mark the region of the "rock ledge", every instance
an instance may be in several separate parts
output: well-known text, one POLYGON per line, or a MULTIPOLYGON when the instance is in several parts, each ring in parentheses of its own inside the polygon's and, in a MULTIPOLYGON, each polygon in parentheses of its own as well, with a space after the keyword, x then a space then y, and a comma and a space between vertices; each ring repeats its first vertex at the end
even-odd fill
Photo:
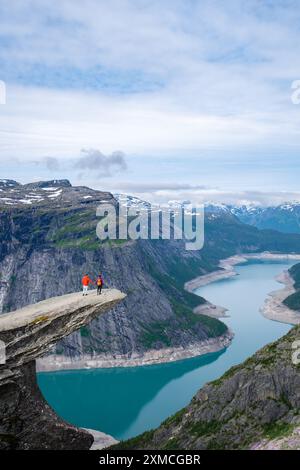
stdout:
POLYGON ((95 317, 111 309, 126 296, 115 289, 105 289, 101 296, 97 296, 95 291, 91 291, 88 296, 83 297, 81 293, 70 294, 49 299, 5 315, 0 316, 0 341, 5 347, 5 363, 0 365, 0 449, 89 449, 93 442, 93 436, 87 432, 72 426, 60 419, 45 401, 36 382, 36 367, 35 360, 46 352, 58 341, 88 323, 95 317))

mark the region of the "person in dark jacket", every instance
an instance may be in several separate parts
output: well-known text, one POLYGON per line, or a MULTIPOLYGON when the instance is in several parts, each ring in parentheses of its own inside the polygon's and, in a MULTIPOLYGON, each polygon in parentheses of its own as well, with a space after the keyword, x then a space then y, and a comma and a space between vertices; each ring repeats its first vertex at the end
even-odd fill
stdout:
POLYGON ((97 295, 100 295, 102 291, 103 283, 103 278, 101 273, 100 273, 97 278, 96 282, 97 290, 97 295))

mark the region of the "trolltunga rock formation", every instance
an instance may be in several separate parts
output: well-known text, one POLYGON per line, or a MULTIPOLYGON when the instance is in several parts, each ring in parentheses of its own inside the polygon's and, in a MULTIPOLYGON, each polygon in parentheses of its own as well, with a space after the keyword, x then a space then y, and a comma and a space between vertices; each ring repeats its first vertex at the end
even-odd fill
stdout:
POLYGON ((94 291, 85 297, 78 293, 55 297, 7 314, 0 316, 0 338, 2 349, 5 345, 5 355, 2 359, 0 366, 0 449, 89 449, 94 441, 92 435, 67 423, 57 416, 44 399, 37 385, 35 360, 49 350, 57 341, 90 322, 95 317, 113 308, 126 295, 115 289, 106 289, 100 297, 94 291))

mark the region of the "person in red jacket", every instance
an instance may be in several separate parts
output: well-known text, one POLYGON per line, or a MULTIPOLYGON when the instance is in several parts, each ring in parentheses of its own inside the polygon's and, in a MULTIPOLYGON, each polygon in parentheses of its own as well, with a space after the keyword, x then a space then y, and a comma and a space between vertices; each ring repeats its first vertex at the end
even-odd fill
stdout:
POLYGON ((88 287, 91 282, 92 284, 92 281, 88 275, 89 274, 85 274, 82 279, 83 292, 83 296, 88 295, 88 287))

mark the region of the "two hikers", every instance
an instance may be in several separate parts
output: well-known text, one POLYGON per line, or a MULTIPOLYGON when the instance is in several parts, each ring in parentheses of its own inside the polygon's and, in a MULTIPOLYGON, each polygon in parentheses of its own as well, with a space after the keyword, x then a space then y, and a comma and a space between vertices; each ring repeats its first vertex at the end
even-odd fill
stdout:
POLYGON ((88 288, 90 284, 96 284, 97 288, 97 295, 100 295, 102 291, 103 283, 103 278, 100 272, 96 280, 96 283, 94 283, 87 273, 85 274, 82 279, 83 292, 83 296, 88 295, 88 288))

